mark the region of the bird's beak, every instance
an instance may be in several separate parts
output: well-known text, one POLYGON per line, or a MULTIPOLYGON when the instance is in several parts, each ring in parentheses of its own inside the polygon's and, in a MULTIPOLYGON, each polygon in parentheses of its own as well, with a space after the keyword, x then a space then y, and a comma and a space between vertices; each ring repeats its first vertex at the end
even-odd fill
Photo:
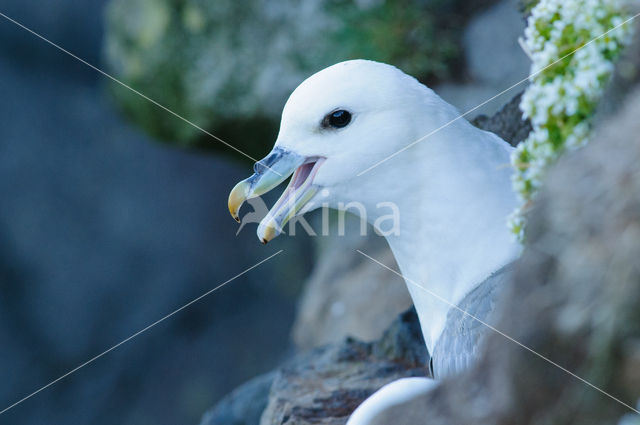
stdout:
POLYGON ((278 185, 293 173, 298 167, 304 163, 304 157, 292 152, 279 148, 275 148, 263 159, 254 164, 254 169, 255 173, 250 177, 238 183, 232 190, 229 196, 228 203, 229 211, 233 218, 239 222, 238 212, 243 203, 247 200, 261 195, 269 191, 278 185))
POLYGON ((272 152, 254 166, 255 173, 249 178, 238 183, 231 191, 228 202, 229 211, 234 219, 239 222, 238 212, 244 201, 261 195, 271 190, 292 174, 294 174, 289 184, 279 199, 260 224, 258 228, 258 236, 262 243, 266 243, 274 238, 282 232, 282 228, 291 218, 295 216, 314 195, 317 189, 312 183, 313 178, 324 158, 308 158, 276 146, 272 152))

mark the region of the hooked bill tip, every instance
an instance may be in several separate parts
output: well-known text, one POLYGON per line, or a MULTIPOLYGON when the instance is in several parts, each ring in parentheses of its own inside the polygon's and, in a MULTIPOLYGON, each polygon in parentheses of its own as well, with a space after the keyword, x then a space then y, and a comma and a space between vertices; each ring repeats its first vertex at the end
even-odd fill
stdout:
POLYGON ((240 208, 246 199, 249 193, 249 183, 245 180, 238 183, 232 190, 229 195, 228 202, 228 208, 231 215, 237 222, 241 222, 238 215, 240 208))

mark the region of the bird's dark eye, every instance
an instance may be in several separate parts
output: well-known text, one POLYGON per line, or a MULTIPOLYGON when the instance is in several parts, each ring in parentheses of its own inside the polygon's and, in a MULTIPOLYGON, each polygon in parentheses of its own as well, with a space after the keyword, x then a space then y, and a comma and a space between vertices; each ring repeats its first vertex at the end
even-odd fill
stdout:
POLYGON ((337 110, 332 112, 325 117, 322 122, 322 126, 326 128, 329 127, 338 128, 342 128, 349 124, 352 117, 351 113, 345 110, 337 110))

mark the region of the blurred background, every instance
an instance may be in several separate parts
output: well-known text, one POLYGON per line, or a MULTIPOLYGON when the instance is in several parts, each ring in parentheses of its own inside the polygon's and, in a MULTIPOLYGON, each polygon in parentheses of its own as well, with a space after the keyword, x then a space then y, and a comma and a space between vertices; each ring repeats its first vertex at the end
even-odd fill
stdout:
MULTIPOLYGON (((32 392, 179 307, 281 249, 286 252, 0 416, 0 424, 197 424, 205 411, 228 392, 251 377, 274 368, 291 353, 352 333, 362 338, 373 337, 368 329, 309 328, 325 322, 303 312, 328 310, 311 306, 323 294, 322 286, 338 282, 331 262, 339 261, 335 251, 347 243, 329 238, 282 237, 265 247, 259 244, 251 225, 239 233, 225 206, 230 187, 250 173, 250 161, 132 92, 114 84, 96 72, 0 16, 0 411, 32 392)), ((366 0, 268 1, 196 0, 64 0, 44 3, 33 0, 4 0, 0 11, 258 159, 267 153, 276 137, 280 112, 289 93, 307 76, 333 63, 352 58, 368 58, 394 64, 427 84, 464 111, 526 76, 529 63, 515 42, 525 26, 517 5, 512 0, 366 0)), ((389 319, 406 307, 406 294, 399 291, 389 314, 389 319)), ((492 113, 515 93, 508 93, 477 112, 492 113)), ((389 278, 362 273, 347 278, 351 282, 389 278)))

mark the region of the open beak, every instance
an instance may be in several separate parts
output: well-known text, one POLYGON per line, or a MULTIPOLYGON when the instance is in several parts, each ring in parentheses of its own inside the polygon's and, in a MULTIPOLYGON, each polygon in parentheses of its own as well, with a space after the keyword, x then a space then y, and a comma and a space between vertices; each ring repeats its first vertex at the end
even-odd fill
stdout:
POLYGON ((271 190, 293 174, 289 184, 276 203, 260 223, 258 227, 258 236, 262 243, 267 243, 281 233, 284 225, 301 210, 319 189, 313 183, 313 179, 325 158, 315 157, 307 158, 290 151, 277 147, 270 154, 254 165, 254 174, 249 178, 238 183, 231 191, 228 202, 229 211, 234 219, 239 222, 238 212, 244 201, 261 195, 271 190))

